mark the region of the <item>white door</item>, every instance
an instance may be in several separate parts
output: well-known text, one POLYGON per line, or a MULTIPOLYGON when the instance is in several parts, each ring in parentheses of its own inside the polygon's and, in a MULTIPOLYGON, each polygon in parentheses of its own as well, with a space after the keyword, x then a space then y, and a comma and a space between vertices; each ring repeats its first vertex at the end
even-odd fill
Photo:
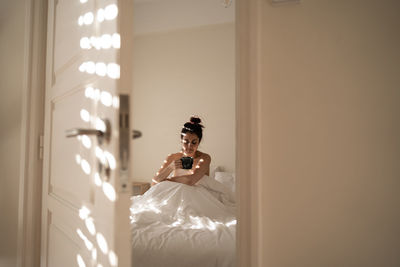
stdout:
POLYGON ((48 7, 48 25, 45 114, 44 161, 41 263, 41 267, 102 266, 130 266, 129 187, 128 161, 129 157, 129 94, 131 87, 131 42, 132 0, 50 0, 48 7))

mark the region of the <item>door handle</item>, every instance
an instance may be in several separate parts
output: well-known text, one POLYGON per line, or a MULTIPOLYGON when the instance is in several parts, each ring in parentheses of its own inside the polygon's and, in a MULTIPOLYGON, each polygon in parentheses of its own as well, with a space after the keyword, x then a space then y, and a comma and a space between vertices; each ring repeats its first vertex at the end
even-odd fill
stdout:
POLYGON ((99 144, 103 144, 103 140, 109 142, 111 135, 111 125, 108 119, 103 120, 103 121, 105 125, 105 131, 100 130, 96 129, 79 128, 75 128, 67 130, 66 131, 66 137, 74 137, 82 135, 93 135, 97 137, 99 144))
POLYGON ((142 136, 142 132, 137 130, 133 130, 132 133, 133 134, 132 137, 134 139, 140 138, 142 136))
POLYGON ((105 133, 103 131, 94 129, 93 129, 76 128, 72 129, 66 130, 66 137, 75 137, 81 135, 90 135, 101 136, 105 133))

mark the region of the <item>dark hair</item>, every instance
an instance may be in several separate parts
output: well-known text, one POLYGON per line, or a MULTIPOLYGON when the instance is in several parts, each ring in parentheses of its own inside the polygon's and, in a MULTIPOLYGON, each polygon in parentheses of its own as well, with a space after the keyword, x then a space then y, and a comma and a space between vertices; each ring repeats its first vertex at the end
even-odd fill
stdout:
POLYGON ((192 116, 189 122, 186 122, 182 128, 181 133, 181 140, 187 132, 192 133, 193 133, 197 135, 199 139, 199 143, 201 141, 202 137, 202 128, 204 128, 204 126, 199 123, 201 123, 201 119, 195 116, 192 116))

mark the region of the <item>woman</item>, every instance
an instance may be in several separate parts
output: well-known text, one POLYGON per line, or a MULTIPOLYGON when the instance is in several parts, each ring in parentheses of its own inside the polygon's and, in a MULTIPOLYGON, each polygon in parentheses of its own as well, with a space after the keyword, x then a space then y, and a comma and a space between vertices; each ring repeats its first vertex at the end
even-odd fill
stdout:
POLYGON ((205 127, 199 123, 201 123, 201 119, 197 117, 191 117, 189 122, 185 123, 181 131, 181 138, 182 148, 181 152, 168 155, 160 169, 152 180, 152 186, 163 181, 169 181, 186 184, 187 185, 194 185, 205 175, 209 175, 211 159, 209 155, 198 150, 197 150, 202 138, 202 128, 205 127), (189 157, 193 159, 192 169, 183 169, 182 160, 183 157, 189 157))
POLYGON ((202 130, 201 119, 192 116, 182 129, 181 134, 182 151, 168 156, 153 180, 153 185, 158 184, 142 195, 132 196, 131 214, 132 236, 132 257, 134 266, 143 266, 162 267, 166 266, 199 267, 209 266, 228 267, 235 266, 235 234, 236 230, 235 203, 231 192, 223 185, 209 176, 209 172, 211 159, 209 155, 197 150, 202 138, 202 130), (190 167, 180 161, 184 157, 190 157, 194 160, 191 169, 183 169, 190 167))

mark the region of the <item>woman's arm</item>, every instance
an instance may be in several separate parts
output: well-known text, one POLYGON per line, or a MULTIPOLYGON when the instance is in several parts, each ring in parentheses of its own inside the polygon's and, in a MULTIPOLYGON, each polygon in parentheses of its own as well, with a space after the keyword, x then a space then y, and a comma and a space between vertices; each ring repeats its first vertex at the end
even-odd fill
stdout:
POLYGON ((172 165, 173 161, 173 155, 170 154, 166 159, 163 164, 160 168, 159 170, 153 178, 152 181, 152 186, 165 180, 174 169, 172 165))
POLYGON ((211 157, 207 154, 203 154, 200 158, 194 166, 193 166, 192 170, 192 174, 189 175, 177 176, 167 179, 170 181, 181 183, 188 185, 193 185, 197 183, 209 170, 210 165, 211 161, 211 157))

